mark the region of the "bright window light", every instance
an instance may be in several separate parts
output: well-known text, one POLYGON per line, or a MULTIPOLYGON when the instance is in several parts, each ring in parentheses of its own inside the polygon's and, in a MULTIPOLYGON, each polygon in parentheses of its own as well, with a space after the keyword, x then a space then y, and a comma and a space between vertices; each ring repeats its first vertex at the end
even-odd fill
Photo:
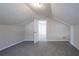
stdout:
POLYGON ((39 27, 38 25, 39 29, 39 35, 46 35, 46 21, 39 21, 39 27))
POLYGON ((45 21, 41 20, 43 21, 39 20, 38 27, 38 29, 39 39, 37 40, 42 41, 46 41, 46 33, 47 35, 46 30, 47 30, 46 25, 46 19, 45 21))

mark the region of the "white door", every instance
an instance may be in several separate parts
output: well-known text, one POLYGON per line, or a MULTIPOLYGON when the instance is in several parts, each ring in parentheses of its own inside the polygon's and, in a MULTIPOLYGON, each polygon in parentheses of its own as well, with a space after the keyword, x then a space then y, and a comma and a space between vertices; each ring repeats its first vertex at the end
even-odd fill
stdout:
POLYGON ((34 43, 37 43, 38 41, 38 20, 36 19, 34 19, 34 43))
POLYGON ((47 32, 46 34, 47 30, 46 32, 47 26, 46 28, 47 24, 46 20, 40 20, 34 19, 34 43, 36 43, 40 41, 46 41, 47 39, 46 38, 47 34, 46 36, 47 32))

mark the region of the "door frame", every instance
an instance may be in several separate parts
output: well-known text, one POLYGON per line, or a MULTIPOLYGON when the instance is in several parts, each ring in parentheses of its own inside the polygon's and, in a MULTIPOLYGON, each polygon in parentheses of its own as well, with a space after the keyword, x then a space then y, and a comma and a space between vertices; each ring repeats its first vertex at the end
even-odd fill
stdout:
MULTIPOLYGON (((33 33, 34 37, 33 35, 34 39, 34 43, 38 43, 39 41, 39 34, 38 30, 40 29, 38 29, 39 23, 38 25, 39 21, 40 20, 42 20, 37 18, 35 19, 34 20, 34 32, 33 33)), ((47 39, 47 19, 46 21, 46 41, 47 39)), ((44 20, 45 20, 45 19, 44 18, 44 20)))

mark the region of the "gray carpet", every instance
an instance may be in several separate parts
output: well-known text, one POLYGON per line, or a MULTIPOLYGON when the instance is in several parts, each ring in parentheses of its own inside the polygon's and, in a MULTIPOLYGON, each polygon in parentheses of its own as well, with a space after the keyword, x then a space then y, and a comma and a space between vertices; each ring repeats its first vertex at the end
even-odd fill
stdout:
POLYGON ((8 48, 2 51, 0 51, 0 55, 3 56, 79 56, 79 50, 78 50, 72 46, 72 45, 67 42, 40 42, 36 44, 33 44, 33 42, 23 42, 18 44, 8 48))

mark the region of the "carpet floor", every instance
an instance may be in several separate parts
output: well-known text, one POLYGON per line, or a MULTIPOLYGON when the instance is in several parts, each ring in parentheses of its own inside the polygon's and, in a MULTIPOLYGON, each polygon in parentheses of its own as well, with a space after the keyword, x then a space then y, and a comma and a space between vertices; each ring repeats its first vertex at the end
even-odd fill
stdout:
POLYGON ((68 42, 39 42, 36 44, 35 44, 32 42, 24 42, 20 43, 11 47, 8 48, 4 50, 0 51, 0 56, 79 56, 79 50, 78 50, 74 47, 68 42))

